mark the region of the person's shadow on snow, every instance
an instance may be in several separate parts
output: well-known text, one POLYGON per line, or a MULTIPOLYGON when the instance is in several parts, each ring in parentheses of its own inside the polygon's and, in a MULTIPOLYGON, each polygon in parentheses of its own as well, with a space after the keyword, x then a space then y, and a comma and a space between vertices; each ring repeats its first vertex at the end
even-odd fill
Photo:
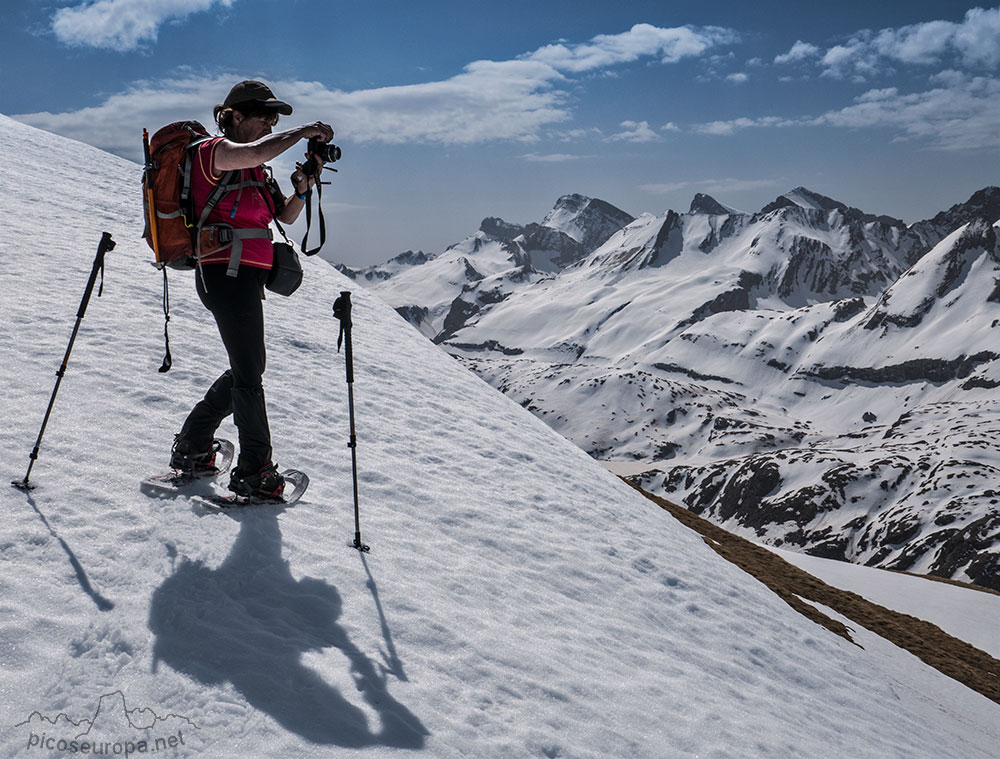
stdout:
POLYGON ((405 748, 423 748, 427 731, 418 719, 388 693, 385 668, 379 672, 371 660, 357 649, 337 620, 341 612, 341 598, 336 588, 317 578, 295 579, 282 555, 281 535, 276 514, 259 511, 239 513, 240 532, 227 559, 215 570, 200 562, 183 560, 152 596, 149 627, 155 636, 153 670, 161 661, 202 683, 216 685, 230 681, 251 706, 271 716, 285 728, 314 743, 353 747, 383 745, 405 748), (302 662, 303 653, 335 647, 347 657, 352 677, 362 698, 377 714, 382 725, 374 732, 364 712, 302 662))

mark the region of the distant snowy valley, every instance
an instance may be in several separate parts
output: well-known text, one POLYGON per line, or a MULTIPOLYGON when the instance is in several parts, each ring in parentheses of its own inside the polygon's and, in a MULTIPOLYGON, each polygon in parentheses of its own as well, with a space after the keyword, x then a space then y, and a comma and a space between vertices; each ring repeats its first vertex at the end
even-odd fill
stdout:
POLYGON ((574 195, 562 196, 541 223, 519 225, 488 217, 476 233, 440 254, 406 253, 381 266, 342 271, 378 294, 427 336, 485 379, 612 469, 738 533, 772 545, 852 562, 962 579, 1000 590, 1000 402, 1000 358, 994 331, 1000 321, 1000 188, 988 187, 933 218, 913 224, 859 210, 800 186, 754 213, 739 212, 706 195, 696 195, 688 212, 632 217, 604 201, 574 195))

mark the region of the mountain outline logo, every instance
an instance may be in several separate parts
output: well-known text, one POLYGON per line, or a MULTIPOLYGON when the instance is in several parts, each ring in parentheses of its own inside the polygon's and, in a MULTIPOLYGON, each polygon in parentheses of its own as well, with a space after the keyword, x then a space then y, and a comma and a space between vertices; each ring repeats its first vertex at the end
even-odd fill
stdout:
POLYGON ((189 717, 172 712, 162 716, 150 707, 129 708, 123 690, 116 690, 100 696, 93 716, 76 720, 64 711, 52 717, 36 709, 24 720, 14 725, 18 728, 28 727, 30 731, 26 747, 47 750, 97 752, 104 750, 116 752, 119 746, 128 753, 141 753, 186 745, 183 730, 201 730, 200 726, 189 717))

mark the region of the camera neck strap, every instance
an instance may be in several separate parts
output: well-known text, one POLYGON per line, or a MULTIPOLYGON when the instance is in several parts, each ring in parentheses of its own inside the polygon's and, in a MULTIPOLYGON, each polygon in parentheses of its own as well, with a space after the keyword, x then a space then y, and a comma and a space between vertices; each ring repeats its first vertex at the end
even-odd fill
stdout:
POLYGON ((313 249, 307 248, 307 243, 312 221, 312 189, 310 189, 305 198, 306 220, 306 231, 301 244, 301 250, 305 256, 311 256, 317 254, 325 243, 326 236, 325 221, 321 205, 322 185, 318 176, 315 185, 317 200, 317 207, 320 239, 318 246, 313 249))

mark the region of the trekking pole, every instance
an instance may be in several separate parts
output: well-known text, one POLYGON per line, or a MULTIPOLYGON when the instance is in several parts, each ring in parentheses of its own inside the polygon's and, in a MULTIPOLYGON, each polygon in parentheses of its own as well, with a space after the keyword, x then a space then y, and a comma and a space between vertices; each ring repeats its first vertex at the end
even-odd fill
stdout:
POLYGON ((336 299, 333 309, 334 316, 340 320, 340 333, 338 339, 338 353, 346 337, 345 358, 349 405, 350 436, 348 446, 351 450, 352 456, 353 489, 355 524, 356 531, 353 547, 363 552, 368 552, 370 547, 364 544, 361 539, 359 509, 356 448, 357 444, 355 425, 353 387, 353 370, 352 326, 351 313, 352 306, 349 291, 342 291, 340 297, 336 299))
POLYGON ((34 447, 29 456, 29 464, 24 479, 12 481, 13 486, 23 490, 31 490, 34 486, 29 483, 30 474, 35 461, 37 460, 42 439, 53 408, 54 402, 67 366, 72 349, 87 308, 99 271, 102 279, 98 294, 99 298, 103 291, 104 256, 107 252, 114 249, 115 245, 110 233, 104 232, 98 248, 89 279, 77 314, 77 318, 61 366, 56 373, 57 379, 34 447))

